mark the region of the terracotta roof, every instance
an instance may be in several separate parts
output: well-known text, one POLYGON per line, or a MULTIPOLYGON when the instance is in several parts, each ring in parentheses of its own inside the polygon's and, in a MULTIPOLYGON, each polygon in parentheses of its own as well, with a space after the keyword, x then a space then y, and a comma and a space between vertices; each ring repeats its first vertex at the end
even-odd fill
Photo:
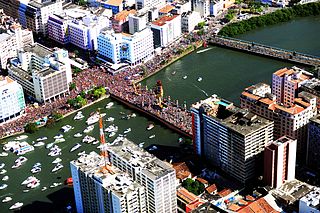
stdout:
POLYGON ((224 197, 230 194, 231 193, 232 193, 231 189, 224 189, 221 191, 217 193, 222 197, 224 197))
POLYGON ((188 167, 185 162, 181 162, 177 163, 174 163, 173 166, 174 170, 175 168, 176 174, 176 178, 182 180, 186 179, 187 178, 191 175, 191 173, 188 167))
POLYGON ((260 97, 252 94, 244 91, 243 93, 242 91, 242 95, 254 100, 259 100, 260 97))
POLYGON ((114 6, 120 6, 121 5, 123 1, 121 0, 109 0, 104 4, 106 4, 114 6))
POLYGON ((230 204, 232 205, 228 206, 228 209, 232 211, 238 211, 241 207, 236 204, 230 204))
POLYGON ((298 105, 295 105, 291 107, 287 107, 289 108, 283 106, 277 105, 275 107, 280 110, 288 113, 293 115, 301 113, 305 108, 302 107, 298 105))
POLYGON ((135 14, 136 12, 136 10, 132 10, 134 9, 130 10, 124 10, 118 13, 114 16, 114 20, 119 21, 126 21, 128 16, 130 15, 128 14, 135 14))
POLYGON ((281 77, 286 74, 289 75, 290 75, 295 72, 294 71, 293 69, 282 68, 284 69, 281 69, 275 72, 274 75, 276 75, 280 77, 281 77))
POLYGON ((166 22, 168 22, 172 20, 178 16, 179 15, 174 15, 172 16, 164 16, 157 20, 152 22, 152 24, 159 26, 162 26, 166 24, 166 22))
POLYGON ((196 195, 190 192, 186 189, 182 187, 180 187, 177 191, 177 196, 183 200, 187 203, 189 204, 199 199, 196 195))
POLYGON ((279 212, 272 208, 264 198, 261 198, 251 203, 247 206, 243 208, 236 212, 243 213, 275 213, 279 213, 279 212))
POLYGON ((197 200, 191 203, 186 205, 186 209, 192 210, 198 207, 204 203, 204 201, 202 200, 197 200))
POLYGON ((174 6, 170 5, 166 5, 166 6, 160 9, 159 12, 160 13, 168 13, 175 8, 174 6))
POLYGON ((304 101, 300 98, 297 98, 294 100, 295 102, 296 103, 303 106, 304 107, 309 107, 310 105, 311 104, 304 101))
POLYGON ((275 99, 274 101, 268 98, 261 98, 259 101, 268 105, 275 104, 276 103, 275 99))
POLYGON ((256 199, 253 197, 254 196, 248 195, 244 198, 248 201, 254 201, 256 199))
POLYGON ((206 188, 206 191, 211 194, 212 193, 218 190, 217 189, 217 188, 215 184, 212 184, 212 185, 206 188))
POLYGON ((196 180, 206 185, 208 184, 208 181, 202 178, 198 177, 196 180))

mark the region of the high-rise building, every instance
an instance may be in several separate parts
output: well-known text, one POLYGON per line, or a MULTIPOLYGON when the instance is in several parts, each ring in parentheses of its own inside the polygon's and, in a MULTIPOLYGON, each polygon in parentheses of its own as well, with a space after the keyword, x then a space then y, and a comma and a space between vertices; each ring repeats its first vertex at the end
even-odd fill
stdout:
POLYGON ((146 212, 146 195, 144 187, 133 181, 129 175, 112 166, 105 167, 104 158, 95 152, 91 152, 91 153, 83 155, 76 160, 70 162, 71 174, 72 174, 74 191, 76 204, 77 213, 89 212, 106 213, 121 213, 119 212, 135 213, 139 212, 144 213, 146 212))
POLYGON ((164 0, 135 0, 135 4, 136 10, 140 10, 144 8, 160 8, 164 6, 165 6, 166 1, 164 0))
POLYGON ((262 153, 266 144, 271 143, 273 136, 273 122, 242 109, 225 100, 214 95, 206 99, 192 105, 191 109, 192 115, 192 119, 193 141, 195 150, 197 154, 205 158, 211 164, 220 168, 232 177, 243 183, 255 177, 259 163, 262 163, 262 153))
POLYGON ((22 86, 15 81, 8 77, 8 76, 4 77, 0 75, 0 123, 16 117, 20 115, 24 112, 25 106, 25 101, 22 86))
POLYGON ((206 17, 210 15, 210 0, 194 0, 193 3, 193 11, 195 11, 199 13, 202 18, 206 17))
POLYGON ((285 107, 289 107, 293 105, 294 101, 297 96, 299 87, 307 80, 311 78, 312 74, 305 71, 301 69, 294 67, 290 69, 286 68, 284 68, 279 70, 274 73, 273 72, 272 81, 272 92, 276 97, 277 103, 282 103, 285 107))
POLYGON ((313 169, 317 170, 317 172, 320 172, 320 161, 319 163, 320 155, 320 116, 318 115, 310 119, 310 123, 308 125, 308 131, 307 150, 307 164, 313 169))
POLYGON ((264 153, 264 181, 270 186, 274 188, 278 188, 286 181, 292 181, 295 177, 296 153, 297 140, 291 139, 285 136, 283 136, 270 144, 266 146, 264 153))
POLYGON ((314 95, 317 97, 317 107, 320 112, 320 79, 316 78, 312 78, 312 79, 307 80, 304 82, 302 84, 300 88, 301 91, 305 91, 314 95))
POLYGON ((26 46, 22 49, 18 51, 18 57, 10 60, 10 64, 8 66, 8 75, 22 85, 25 93, 40 102, 45 102, 53 100, 58 97, 63 96, 69 91, 69 83, 72 82, 72 76, 68 53, 66 50, 60 49, 53 51, 39 44, 35 43, 35 44, 26 46))
POLYGON ((176 179, 175 170, 171 166, 155 157, 127 139, 125 139, 116 143, 107 144, 106 149, 112 165, 118 168, 122 171, 128 173, 131 178, 145 188, 147 212, 152 213, 172 213, 177 211, 176 179))
POLYGON ((135 34, 133 33, 139 32, 146 28, 148 20, 148 14, 146 12, 144 13, 139 12, 135 14, 129 14, 129 33, 131 34, 135 34))
POLYGON ((134 9, 130 10, 124 10, 120 12, 113 17, 111 21, 112 23, 112 27, 115 32, 120 33, 122 32, 127 33, 129 32, 129 15, 132 14, 132 15, 136 14, 136 10, 132 10, 134 9))
POLYGON ((15 19, 17 19, 19 16, 18 11, 19 5, 25 0, 0 0, 0 7, 6 14, 7 15, 15 19))
POLYGON ((195 29, 195 28, 198 24, 202 20, 200 14, 197 12, 193 11, 189 11, 181 14, 181 29, 183 33, 189 33, 195 29))

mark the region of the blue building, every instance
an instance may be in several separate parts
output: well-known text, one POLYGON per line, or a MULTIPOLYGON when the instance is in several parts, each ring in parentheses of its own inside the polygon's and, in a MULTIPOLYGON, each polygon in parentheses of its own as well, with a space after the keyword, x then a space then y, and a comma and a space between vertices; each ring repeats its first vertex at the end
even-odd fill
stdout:
POLYGON ((101 1, 101 7, 108 9, 111 9, 113 14, 114 15, 122 11, 123 9, 123 0, 109 0, 105 1, 101 1))

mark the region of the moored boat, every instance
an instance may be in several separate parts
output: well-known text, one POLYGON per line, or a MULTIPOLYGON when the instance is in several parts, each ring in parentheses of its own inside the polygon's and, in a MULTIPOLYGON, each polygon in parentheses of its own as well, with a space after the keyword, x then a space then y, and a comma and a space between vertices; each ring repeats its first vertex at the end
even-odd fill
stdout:
POLYGON ((70 152, 72 152, 80 148, 81 146, 81 144, 77 143, 71 148, 70 152))
POLYGON ((82 137, 82 134, 81 133, 77 133, 73 136, 77 138, 82 137))
POLYGON ((78 111, 74 118, 74 120, 80 120, 84 118, 84 116, 80 110, 79 113, 78 111))
POLYGON ((56 158, 52 163, 54 164, 59 163, 63 160, 62 159, 58 157, 59 158, 56 158))
POLYGON ((6 173, 8 171, 4 169, 1 169, 0 172, 1 175, 6 173))
POLYGON ((41 137, 36 140, 38 141, 43 141, 49 139, 46 137, 41 137))
POLYGON ((61 131, 65 133, 69 131, 74 128, 75 127, 73 127, 70 125, 66 125, 61 127, 61 131))
POLYGON ((150 137, 149 135, 149 139, 155 138, 155 135, 151 135, 150 137))
POLYGON ((125 134, 129 133, 130 131, 131 133, 131 128, 129 128, 125 130, 124 133, 125 134))
POLYGON ((12 200, 12 198, 7 196, 8 197, 5 197, 2 201, 2 203, 4 203, 8 202, 12 200))
POLYGON ((23 140, 29 137, 26 135, 22 135, 17 137, 16 136, 15 140, 23 140))
POLYGON ((7 175, 3 177, 2 180, 2 181, 6 181, 9 180, 9 175, 8 177, 7 175))
POLYGON ((1 152, 0 155, 0 157, 3 157, 8 156, 8 153, 6 152, 1 152))
POLYGON ((83 133, 87 133, 91 132, 94 128, 94 127, 95 126, 91 125, 89 126, 85 129, 84 129, 83 133))
POLYGON ((8 185, 6 184, 1 184, 0 186, 0 190, 7 188, 8 185))
POLYGON ((82 142, 87 143, 91 143, 96 140, 94 137, 87 135, 83 138, 82 142))
POLYGON ((149 124, 147 128, 148 131, 154 128, 154 124, 149 124))
POLYGON ((34 144, 35 147, 39 147, 45 145, 45 143, 41 141, 38 142, 34 144))
POLYGON ((13 210, 20 209, 23 205, 23 203, 22 202, 18 202, 14 204, 8 209, 13 210))
POLYGON ((4 168, 5 164, 6 163, 1 163, 0 165, 0 169, 4 168))
POLYGON ((109 102, 106 106, 106 107, 104 108, 109 109, 115 104, 113 102, 109 102))
POLYGON ((63 164, 57 163, 55 167, 51 170, 52 173, 56 172, 60 170, 65 166, 61 165, 63 164))
POLYGON ((87 125, 91 125, 99 121, 100 116, 103 117, 107 114, 105 113, 95 113, 87 119, 86 123, 87 125))

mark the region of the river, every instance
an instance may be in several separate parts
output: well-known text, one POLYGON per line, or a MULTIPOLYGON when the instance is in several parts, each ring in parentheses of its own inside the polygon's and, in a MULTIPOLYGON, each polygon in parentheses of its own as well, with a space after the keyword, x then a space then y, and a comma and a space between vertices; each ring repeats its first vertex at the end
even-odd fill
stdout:
MULTIPOLYGON (((162 71, 144 81, 143 84, 153 87, 158 79, 162 80, 164 87, 164 93, 180 100, 180 104, 185 100, 188 105, 215 93, 222 97, 239 104, 238 98, 242 90, 249 85, 261 82, 270 83, 272 73, 276 70, 285 66, 291 66, 292 64, 267 58, 247 54, 217 47, 210 47, 208 51, 201 52, 197 51, 176 62, 162 71), (202 77, 202 81, 198 82, 198 77, 202 77), (188 76, 184 80, 183 76, 188 76)), ((25 206, 23 208, 23 212, 59 212, 72 198, 72 188, 63 185, 52 189, 47 187, 54 182, 62 182, 70 175, 69 162, 77 157, 77 152, 96 150, 97 145, 93 145, 81 143, 83 147, 72 153, 68 152, 72 146, 82 139, 72 137, 75 133, 82 132, 85 127, 85 119, 81 121, 73 121, 73 114, 55 124, 52 128, 42 128, 37 132, 29 136, 26 141, 31 142, 42 136, 48 136, 48 142, 53 142, 53 136, 60 133, 59 129, 64 125, 69 124, 76 128, 64 134, 67 141, 58 145, 62 149, 63 169, 56 173, 51 173, 53 157, 47 155, 49 151, 45 147, 35 148, 35 151, 25 154, 28 160, 20 169, 10 169, 17 156, 11 153, 6 157, 0 157, 0 161, 6 164, 5 168, 10 179, 5 182, 0 182, 8 184, 8 188, 0 191, 0 201, 6 196, 10 196, 14 199, 9 203, 0 203, 1 212, 7 212, 9 207, 15 202, 23 202, 25 206), (36 175, 41 181, 40 187, 25 193, 21 182, 31 175, 30 169, 35 162, 42 162, 42 171, 36 175), (40 190, 44 186, 49 188, 45 191, 40 190)), ((320 31, 320 16, 300 19, 266 28, 256 30, 241 36, 239 38, 263 43, 307 53, 320 55, 320 42, 317 37, 320 31)), ((120 113, 130 114, 134 112, 117 103, 109 110, 105 109, 106 104, 112 100, 106 99, 81 111, 87 116, 98 108, 107 113, 107 117, 111 116, 115 118, 114 123, 119 126, 119 134, 129 127, 133 130, 126 137, 138 143, 145 142, 144 147, 154 144, 173 146, 178 146, 179 135, 158 124, 150 132, 145 129, 151 121, 135 112, 138 116, 125 121, 120 113), (152 134, 157 136, 152 139, 147 138, 152 134)), ((89 135, 99 138, 98 126, 96 123, 94 131, 89 135)), ((12 141, 15 138, 9 138, 0 142, 12 141)), ((111 125, 105 121, 105 126, 111 125)), ((0 175, 1 179, 5 175, 0 175)))

